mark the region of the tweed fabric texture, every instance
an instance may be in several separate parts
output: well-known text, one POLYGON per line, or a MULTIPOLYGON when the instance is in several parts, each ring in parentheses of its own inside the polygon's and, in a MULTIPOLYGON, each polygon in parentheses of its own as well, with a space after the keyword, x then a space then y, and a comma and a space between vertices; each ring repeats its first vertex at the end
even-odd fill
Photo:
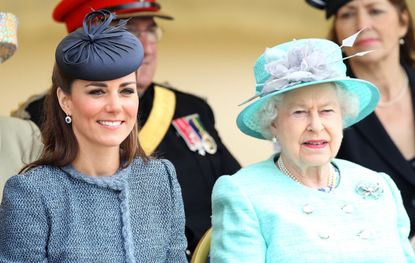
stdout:
POLYGON ((330 193, 321 192, 301 185, 279 171, 272 159, 244 168, 232 176, 223 176, 216 182, 213 192, 213 203, 211 263, 239 262, 295 263, 300 262, 315 263, 367 263, 371 262, 384 263, 415 262, 414 253, 408 240, 409 228, 409 219, 403 207, 399 191, 391 179, 385 174, 375 172, 344 160, 335 159, 334 163, 339 169, 341 176, 340 185, 330 193), (361 182, 378 182, 384 193, 378 198, 365 198, 355 190, 361 182))
POLYGON ((78 172, 70 165, 62 168, 47 166, 37 167, 22 175, 16 175, 9 179, 5 186, 3 199, 0 208, 0 263, 21 262, 143 262, 186 262, 186 241, 184 233, 184 214, 181 193, 172 164, 166 160, 155 160, 145 163, 140 159, 136 159, 130 166, 109 177, 100 177, 88 176, 78 172))

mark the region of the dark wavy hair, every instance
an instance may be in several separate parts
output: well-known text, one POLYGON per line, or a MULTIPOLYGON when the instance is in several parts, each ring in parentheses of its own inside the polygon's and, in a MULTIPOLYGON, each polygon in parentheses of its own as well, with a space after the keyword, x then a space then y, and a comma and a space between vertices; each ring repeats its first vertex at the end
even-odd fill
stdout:
MULTIPOLYGON (((39 159, 29 164, 22 168, 21 172, 27 171, 38 166, 45 165, 49 165, 61 167, 70 164, 77 156, 79 149, 79 145, 71 125, 69 125, 63 120, 66 116, 65 112, 61 109, 57 95, 57 90, 59 87, 67 94, 71 94, 71 90, 74 80, 63 75, 56 64, 54 65, 52 79, 52 85, 46 96, 44 107, 45 117, 45 121, 42 125, 41 130, 44 147, 39 159)), ((137 124, 135 124, 133 129, 124 141, 120 144, 120 166, 123 168, 127 167, 136 157, 140 157, 146 162, 149 158, 140 145, 138 141, 137 129, 137 124)))
MULTIPOLYGON (((408 30, 407 34, 403 38, 405 43, 402 45, 400 45, 400 57, 401 61, 415 67, 415 37, 414 26, 412 16, 407 3, 406 0, 388 0, 395 8, 397 10, 399 17, 401 23, 402 21, 402 14, 407 12, 408 18, 408 30)), ((335 15, 333 21, 328 37, 329 39, 339 44, 340 40, 339 40, 335 31, 335 26, 334 26, 336 19, 335 15)))

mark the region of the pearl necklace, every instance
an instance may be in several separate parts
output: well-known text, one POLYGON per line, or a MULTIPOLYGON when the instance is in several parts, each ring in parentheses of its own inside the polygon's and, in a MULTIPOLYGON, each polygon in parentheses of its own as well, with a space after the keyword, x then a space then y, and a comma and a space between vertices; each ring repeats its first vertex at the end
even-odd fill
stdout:
MULTIPOLYGON (((300 184, 302 184, 298 179, 289 172, 284 163, 281 157, 282 156, 280 156, 277 161, 277 165, 280 170, 286 175, 296 182, 300 184)), ((335 179, 333 174, 333 170, 331 167, 328 179, 327 187, 329 191, 330 191, 335 188, 335 179)), ((319 190, 321 189, 325 189, 323 188, 319 188, 319 190)))

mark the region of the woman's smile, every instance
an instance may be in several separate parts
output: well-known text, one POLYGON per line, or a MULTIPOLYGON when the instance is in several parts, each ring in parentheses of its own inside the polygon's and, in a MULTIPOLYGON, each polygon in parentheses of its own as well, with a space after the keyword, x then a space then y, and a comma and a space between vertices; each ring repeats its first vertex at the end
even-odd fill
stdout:
POLYGON ((104 120, 101 120, 97 121, 99 124, 106 128, 112 129, 116 129, 121 127, 121 125, 125 122, 123 121, 114 121, 104 120))

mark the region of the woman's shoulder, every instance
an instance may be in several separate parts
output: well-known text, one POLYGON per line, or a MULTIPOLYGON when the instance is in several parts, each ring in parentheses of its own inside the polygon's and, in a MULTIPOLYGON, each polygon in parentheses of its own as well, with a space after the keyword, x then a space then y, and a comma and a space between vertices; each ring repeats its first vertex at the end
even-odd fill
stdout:
POLYGON ((341 159, 334 159, 334 163, 339 169, 340 173, 345 175, 349 182, 354 182, 365 183, 363 182, 372 183, 376 183, 376 182, 384 184, 386 186, 395 190, 396 186, 395 184, 388 174, 382 172, 378 172, 357 164, 356 163, 341 159))
POLYGON ((341 159, 337 159, 336 157, 333 162, 335 166, 337 166, 339 168, 340 172, 344 171, 352 174, 364 174, 374 176, 378 176, 379 173, 375 171, 358 164, 347 160, 341 159))
POLYGON ((239 185, 237 186, 244 188, 245 186, 250 189, 257 188, 261 188, 261 184, 267 184, 272 181, 279 180, 275 173, 279 173, 272 158, 259 162, 252 164, 242 168, 233 175, 224 175, 220 176, 215 184, 215 188, 223 187, 227 188, 229 184, 239 185))
POLYGON ((33 168, 21 174, 15 175, 9 178, 6 183, 4 189, 4 193, 11 191, 26 192, 32 193, 41 192, 45 192, 41 189, 54 189, 61 184, 62 172, 59 168, 54 166, 45 165, 33 168))
POLYGON ((48 181, 52 180, 60 175, 61 175, 62 171, 57 167, 48 165, 42 165, 30 169, 26 171, 23 173, 15 175, 11 177, 10 177, 8 181, 19 183, 36 184, 40 184, 45 181, 47 180, 48 181))
POLYGON ((133 169, 138 170, 136 169, 143 170, 144 170, 148 172, 154 171, 159 172, 168 172, 175 169, 173 165, 169 160, 165 159, 151 158, 151 156, 149 160, 144 160, 141 158, 135 158, 131 165, 133 169))
POLYGON ((276 167, 272 157, 263 161, 254 163, 246 166, 242 168, 234 174, 233 173, 232 178, 237 178, 237 180, 251 179, 252 177, 256 178, 261 177, 265 177, 276 172, 276 167))
POLYGON ((152 191, 156 189, 163 192, 167 189, 176 191, 180 191, 178 184, 175 168, 171 162, 165 159, 152 159, 145 161, 141 159, 136 159, 132 164, 132 169, 131 174, 129 177, 129 183, 134 184, 147 185, 148 190, 152 191), (155 185, 159 186, 156 188, 152 187, 155 185))
POLYGON ((134 178, 141 178, 141 180, 152 181, 150 182, 159 181, 168 181, 175 180, 176 176, 176 171, 173 165, 169 160, 163 159, 151 158, 146 161, 140 158, 135 159, 131 165, 132 169, 132 173, 134 176, 134 178))

